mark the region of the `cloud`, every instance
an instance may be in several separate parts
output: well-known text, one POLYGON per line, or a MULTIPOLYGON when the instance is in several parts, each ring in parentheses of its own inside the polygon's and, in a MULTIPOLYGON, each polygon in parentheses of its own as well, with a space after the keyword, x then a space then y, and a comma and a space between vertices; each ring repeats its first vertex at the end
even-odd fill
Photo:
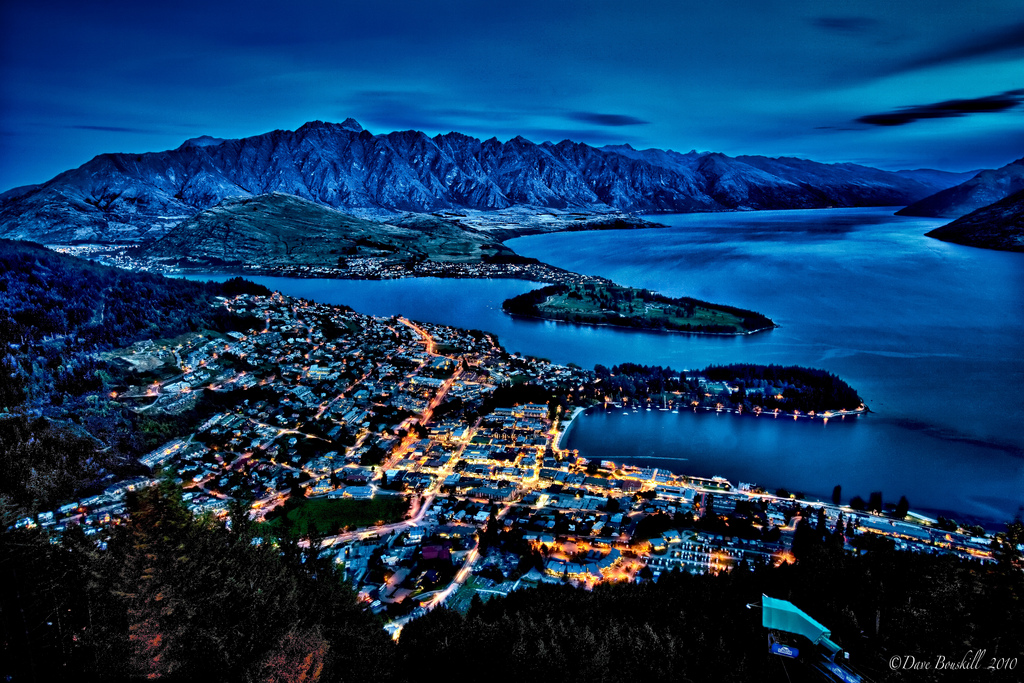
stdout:
POLYGON ((639 142, 635 137, 601 129, 575 128, 554 128, 538 126, 539 127, 525 127, 521 133, 526 138, 537 143, 548 141, 556 144, 565 140, 597 146, 612 144, 634 143, 639 142))
POLYGON ((904 107, 891 112, 867 115, 857 118, 856 122, 877 126, 899 126, 926 119, 952 118, 975 114, 996 113, 1015 108, 1024 101, 1024 90, 1012 90, 997 95, 968 99, 957 99, 931 104, 904 107))
POLYGON ((911 60, 900 65, 897 70, 902 71, 953 63, 1018 51, 1024 51, 1024 22, 1019 22, 1000 30, 991 32, 978 38, 911 60))
POLYGON ((566 119, 604 126, 613 126, 613 127, 650 124, 650 122, 633 116, 617 114, 607 114, 592 112, 573 112, 566 115, 566 119))
POLYGON ((445 98, 429 92, 394 90, 363 90, 344 98, 339 103, 343 108, 338 114, 342 119, 351 116, 357 119, 365 126, 375 126, 390 130, 406 130, 449 131, 463 128, 490 129, 499 124, 517 121, 517 113, 503 110, 466 107, 457 109, 449 103, 438 105, 436 100, 445 98))
POLYGON ((81 124, 77 125, 64 126, 67 128, 81 130, 125 133, 150 134, 160 134, 162 131, 129 127, 113 126, 89 125, 81 124))
POLYGON ((813 18, 810 20, 813 25, 825 31, 844 34, 860 34, 871 30, 879 26, 879 22, 872 18, 860 16, 823 16, 813 18))

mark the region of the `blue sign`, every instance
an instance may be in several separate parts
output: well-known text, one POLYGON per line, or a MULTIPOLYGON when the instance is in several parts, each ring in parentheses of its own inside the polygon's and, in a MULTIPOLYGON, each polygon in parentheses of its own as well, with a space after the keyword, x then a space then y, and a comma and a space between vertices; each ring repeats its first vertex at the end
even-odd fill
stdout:
POLYGON ((771 652, 774 654, 790 658, 795 658, 799 656, 799 651, 797 648, 784 645, 780 643, 772 643, 771 648, 771 652))

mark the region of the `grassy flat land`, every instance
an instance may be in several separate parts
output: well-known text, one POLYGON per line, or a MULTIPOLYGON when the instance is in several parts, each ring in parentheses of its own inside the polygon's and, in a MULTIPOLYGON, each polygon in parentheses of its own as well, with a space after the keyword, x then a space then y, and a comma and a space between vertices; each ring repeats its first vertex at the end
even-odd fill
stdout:
POLYGON ((557 285, 536 290, 506 301, 503 308, 510 313, 585 324, 602 324, 644 329, 668 330, 703 333, 744 333, 774 327, 774 322, 759 313, 733 307, 713 304, 686 297, 671 298, 647 290, 600 283, 557 285))
POLYGON ((287 527, 293 536, 305 536, 312 532, 322 534, 335 533, 344 527, 355 528, 395 522, 403 519, 408 508, 408 502, 404 497, 387 495, 376 497, 370 500, 340 499, 304 499, 298 506, 287 513, 283 518, 279 516, 266 523, 272 533, 283 533, 287 527))
POLYGON ((228 199, 186 220, 162 238, 147 245, 141 254, 145 257, 183 263, 192 267, 203 264, 225 267, 245 264, 269 267, 308 265, 334 267, 349 259, 384 258, 391 262, 406 262, 427 259, 441 262, 478 263, 485 260, 509 261, 519 259, 515 253, 486 233, 432 216, 411 214, 382 223, 361 219, 291 195, 274 193, 250 197, 228 199))

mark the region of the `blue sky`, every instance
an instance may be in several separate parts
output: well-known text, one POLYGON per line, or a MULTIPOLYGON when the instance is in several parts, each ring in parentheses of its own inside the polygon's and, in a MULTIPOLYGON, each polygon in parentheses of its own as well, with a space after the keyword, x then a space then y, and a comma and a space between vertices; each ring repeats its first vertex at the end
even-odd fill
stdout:
POLYGON ((711 150, 731 154, 793 155, 829 162, 856 162, 890 169, 928 167, 961 170, 998 166, 1024 156, 1024 3, 1019 0, 849 0, 843 3, 797 0, 607 2, 379 0, 373 3, 191 2, 65 2, 10 0, 0 4, 0 190, 45 180, 102 152, 139 152, 169 149, 195 136, 241 137, 279 129, 294 129, 309 120, 341 121, 352 116, 374 133, 414 128, 433 134, 456 130, 482 138, 523 136, 537 142, 567 138, 595 144, 628 143, 636 147, 711 150))

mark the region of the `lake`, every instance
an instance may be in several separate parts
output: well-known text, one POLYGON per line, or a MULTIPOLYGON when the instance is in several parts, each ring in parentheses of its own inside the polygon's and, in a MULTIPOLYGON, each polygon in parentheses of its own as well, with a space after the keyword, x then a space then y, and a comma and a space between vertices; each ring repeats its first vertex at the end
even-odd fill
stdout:
POLYGON ((519 281, 419 279, 383 281, 253 279, 285 293, 331 303, 345 303, 364 313, 408 317, 494 332, 508 350, 586 366, 631 362, 694 369, 713 363, 740 362, 795 364, 824 368, 844 378, 859 391, 874 414, 844 421, 817 422, 655 412, 627 416, 598 412, 579 417, 565 443, 587 457, 649 463, 696 475, 718 475, 827 497, 835 484, 842 484, 845 498, 881 490, 888 501, 906 494, 914 510, 949 511, 978 519, 1004 521, 1024 502, 1024 256, 942 243, 922 235, 944 221, 892 216, 893 209, 842 209, 832 210, 663 215, 652 218, 669 226, 661 229, 564 233, 518 238, 507 243, 519 253, 577 272, 604 276, 623 284, 753 309, 770 316, 781 328, 742 338, 642 332, 509 318, 500 309, 502 300, 541 285, 519 281))

